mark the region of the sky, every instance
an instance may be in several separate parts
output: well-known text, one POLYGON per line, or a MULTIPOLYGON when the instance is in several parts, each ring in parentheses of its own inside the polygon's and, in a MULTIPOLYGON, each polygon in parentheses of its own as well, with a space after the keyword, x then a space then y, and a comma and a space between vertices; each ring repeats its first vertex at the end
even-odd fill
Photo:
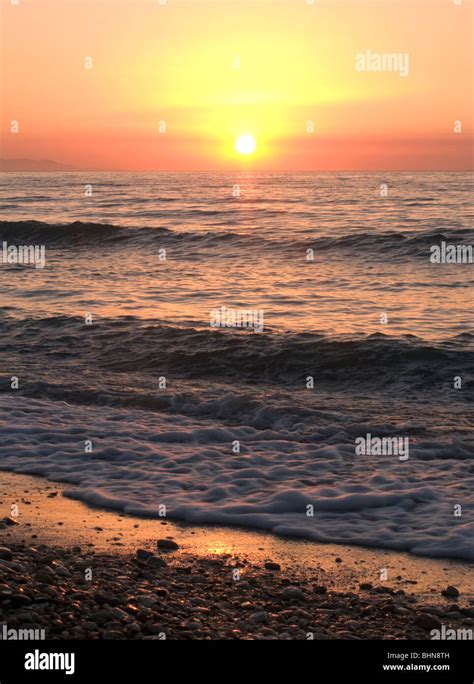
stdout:
POLYGON ((1 158, 10 159, 50 160, 82 170, 270 170, 274 171, 341 170, 460 170, 473 169, 473 30, 474 0, 197 0, 1 0, 1 158), (252 154, 241 154, 235 144, 242 135, 251 136, 257 146, 252 154))

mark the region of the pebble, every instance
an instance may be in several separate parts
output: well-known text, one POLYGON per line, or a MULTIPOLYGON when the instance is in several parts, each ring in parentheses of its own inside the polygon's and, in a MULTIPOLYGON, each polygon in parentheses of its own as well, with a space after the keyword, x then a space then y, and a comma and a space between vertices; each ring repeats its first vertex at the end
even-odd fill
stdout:
POLYGON ((34 576, 35 580, 43 584, 47 584, 51 585, 55 584, 55 579, 54 574, 53 572, 53 576, 43 571, 38 573, 34 576))
POLYGON ((281 594, 281 598, 284 600, 304 600, 305 596, 303 592, 298 588, 289 586, 284 589, 281 594))
POLYGON ((137 600, 138 603, 143 606, 151 608, 155 607, 157 603, 156 599, 150 596, 139 596, 137 600))
POLYGON ((268 622, 269 616, 267 612, 263 611, 259 611, 250 615, 249 619, 254 623, 257 624, 264 624, 268 622))
POLYGON ((345 623, 345 627, 346 627, 353 630, 357 630, 361 629, 361 627, 360 623, 354 620, 350 620, 346 622, 345 623))
POLYGON ((149 556, 147 560, 147 565, 152 568, 162 568, 167 566, 167 563, 161 558, 159 558, 155 556, 149 556))
POLYGON ((19 523, 18 521, 11 517, 4 517, 2 520, 3 523, 8 526, 18 525, 19 523))
POLYGON ((81 623, 80 628, 85 631, 94 631, 98 630, 98 626, 95 622, 89 621, 85 621, 81 623))
POLYGON ((137 560, 141 560, 145 561, 150 558, 154 556, 154 553, 150 551, 143 549, 138 549, 136 552, 136 556, 137 560))
POLYGON ((414 624, 425 630, 430 630, 441 627, 441 623, 438 617, 430 614, 424 613, 418 613, 415 617, 414 624))
POLYGON ((459 590, 455 587, 451 585, 449 585, 446 589, 442 591, 442 595, 446 597, 453 598, 458 598, 460 594, 459 590))
POLYGON ((117 607, 115 607, 110 609, 110 613, 111 613, 113 617, 121 621, 125 621, 124 620, 128 621, 130 618, 129 614, 127 613, 123 610, 117 607))
POLYGON ((325 594, 327 591, 327 587, 323 585, 316 585, 313 590, 315 594, 325 594))
POLYGON ((33 602, 32 601, 29 597, 23 594, 18 593, 16 594, 12 594, 11 599, 12 603, 17 606, 22 606, 29 605, 33 602))
POLYGON ((112 621, 115 616, 111 610, 100 610, 94 612, 90 614, 91 619, 99 626, 112 621))
POLYGON ((420 605, 418 608, 419 612, 426 613, 440 617, 444 617, 446 616, 446 612, 444 609, 437 606, 425 605, 420 605))
POLYGON ((269 561, 265 563, 265 569, 271 571, 277 571, 281 570, 281 566, 278 563, 269 561))
POLYGON ((157 546, 159 549, 168 550, 175 550, 179 549, 179 545, 174 541, 169 539, 161 539, 157 541, 157 546))
POLYGON ((9 549, 5 547, 0 547, 0 559, 3 560, 9 561, 13 559, 13 555, 10 549, 9 549))
POLYGON ((429 638, 429 631, 452 619, 458 625, 471 625, 474 617, 474 602, 443 600, 437 591, 440 605, 417 606, 416 595, 393 595, 374 591, 364 594, 332 589, 337 571, 325 573, 327 585, 317 584, 321 577, 320 569, 312 575, 310 570, 286 569, 285 576, 269 574, 265 565, 274 561, 256 561, 242 553, 221 563, 211 562, 213 558, 178 554, 170 557, 167 562, 142 548, 128 554, 97 551, 51 547, 39 544, 35 548, 8 542, 8 550, 16 562, 0 559, 0 569, 4 571, 0 583, 0 621, 16 627, 29 623, 46 627, 48 638, 138 639, 212 639, 307 640, 309 632, 317 639, 341 638, 350 639, 412 639, 429 638), (233 566, 245 569, 244 580, 232 581, 233 566), (83 568, 93 567, 93 582, 85 581, 83 568), (138 557, 145 561, 137 564, 138 557))

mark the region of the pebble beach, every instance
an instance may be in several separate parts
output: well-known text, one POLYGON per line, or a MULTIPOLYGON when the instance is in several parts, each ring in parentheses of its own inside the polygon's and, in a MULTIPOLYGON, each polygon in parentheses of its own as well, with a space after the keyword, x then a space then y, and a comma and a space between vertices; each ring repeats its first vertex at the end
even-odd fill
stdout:
POLYGON ((373 551, 334 546, 328 549, 321 545, 285 539, 282 551, 267 545, 267 537, 250 532, 231 533, 235 546, 226 545, 226 530, 218 531, 220 546, 198 529, 130 517, 118 522, 123 531, 128 525, 131 533, 120 536, 108 526, 114 515, 90 509, 63 496, 61 487, 32 477, 6 474, 2 495, 2 513, 15 499, 24 513, 15 519, 6 514, 0 521, 0 638, 22 638, 20 630, 44 630, 41 636, 50 639, 241 640, 432 639, 434 629, 472 630, 474 626, 474 599, 469 590, 469 565, 456 562, 410 558, 401 554, 390 554, 388 565, 405 576, 390 574, 389 581, 377 581, 376 567, 382 560, 373 557, 373 551))

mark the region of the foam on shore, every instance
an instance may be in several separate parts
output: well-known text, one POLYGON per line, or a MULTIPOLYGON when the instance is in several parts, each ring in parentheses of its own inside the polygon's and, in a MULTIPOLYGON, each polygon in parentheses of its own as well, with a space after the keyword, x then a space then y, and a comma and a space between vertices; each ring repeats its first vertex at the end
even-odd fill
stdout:
POLYGON ((312 540, 406 551, 423 556, 474 559, 474 527, 467 514, 473 501, 469 460, 473 455, 465 445, 432 441, 415 443, 405 464, 394 456, 355 456, 353 447, 338 425, 319 431, 315 425, 312 436, 295 429, 268 429, 212 423, 190 417, 102 407, 100 413, 88 407, 54 403, 27 398, 2 396, 0 461, 4 470, 44 476, 71 485, 66 494, 83 502, 129 514, 160 517, 160 506, 166 506, 167 518, 201 524, 222 524, 244 526, 312 540), (234 440, 242 442, 241 454, 231 453, 234 440), (454 516, 454 505, 462 505, 462 517, 454 516), (87 439, 93 442, 92 454, 84 451, 87 439), (307 516, 308 505, 313 507, 314 516, 307 516))

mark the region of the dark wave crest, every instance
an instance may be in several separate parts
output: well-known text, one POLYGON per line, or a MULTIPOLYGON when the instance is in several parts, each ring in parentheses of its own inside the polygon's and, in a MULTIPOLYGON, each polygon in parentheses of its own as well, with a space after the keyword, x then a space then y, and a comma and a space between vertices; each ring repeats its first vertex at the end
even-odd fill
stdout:
POLYGON ((32 221, 0 221, 0 240, 5 240, 11 244, 42 244, 52 248, 72 249, 77 248, 94 248, 98 245, 133 248, 150 247, 184 246, 196 249, 217 248, 221 250, 242 249, 285 252, 294 256, 303 255, 309 249, 313 249, 315 258, 321 253, 332 252, 367 256, 371 254, 396 258, 429 257, 431 247, 444 241, 450 244, 474 244, 474 231, 467 229, 433 230, 421 232, 415 231, 375 233, 357 229, 344 235, 311 237, 295 240, 272 239, 251 233, 236 232, 223 225, 223 231, 177 231, 162 227, 134 228, 106 224, 77 221, 63 225, 32 221))
POLYGON ((3 333, 0 339, 0 362, 16 357, 20 363, 31 357, 36 365, 66 362, 79 373, 84 369, 108 372, 145 374, 155 379, 159 376, 202 379, 220 382, 294 384, 303 387, 308 376, 313 376, 315 385, 335 388, 382 387, 408 387, 420 389, 452 387, 453 376, 460 374, 465 378, 463 396, 467 397, 474 386, 474 332, 467 332, 438 343, 426 342, 414 336, 391 337, 382 334, 329 336, 318 332, 304 333, 266 332, 261 333, 234 329, 214 329, 202 326, 172 327, 128 317, 117 319, 99 319, 91 326, 85 326, 83 319, 63 316, 41 319, 18 320, 5 315, 1 321, 3 333))

